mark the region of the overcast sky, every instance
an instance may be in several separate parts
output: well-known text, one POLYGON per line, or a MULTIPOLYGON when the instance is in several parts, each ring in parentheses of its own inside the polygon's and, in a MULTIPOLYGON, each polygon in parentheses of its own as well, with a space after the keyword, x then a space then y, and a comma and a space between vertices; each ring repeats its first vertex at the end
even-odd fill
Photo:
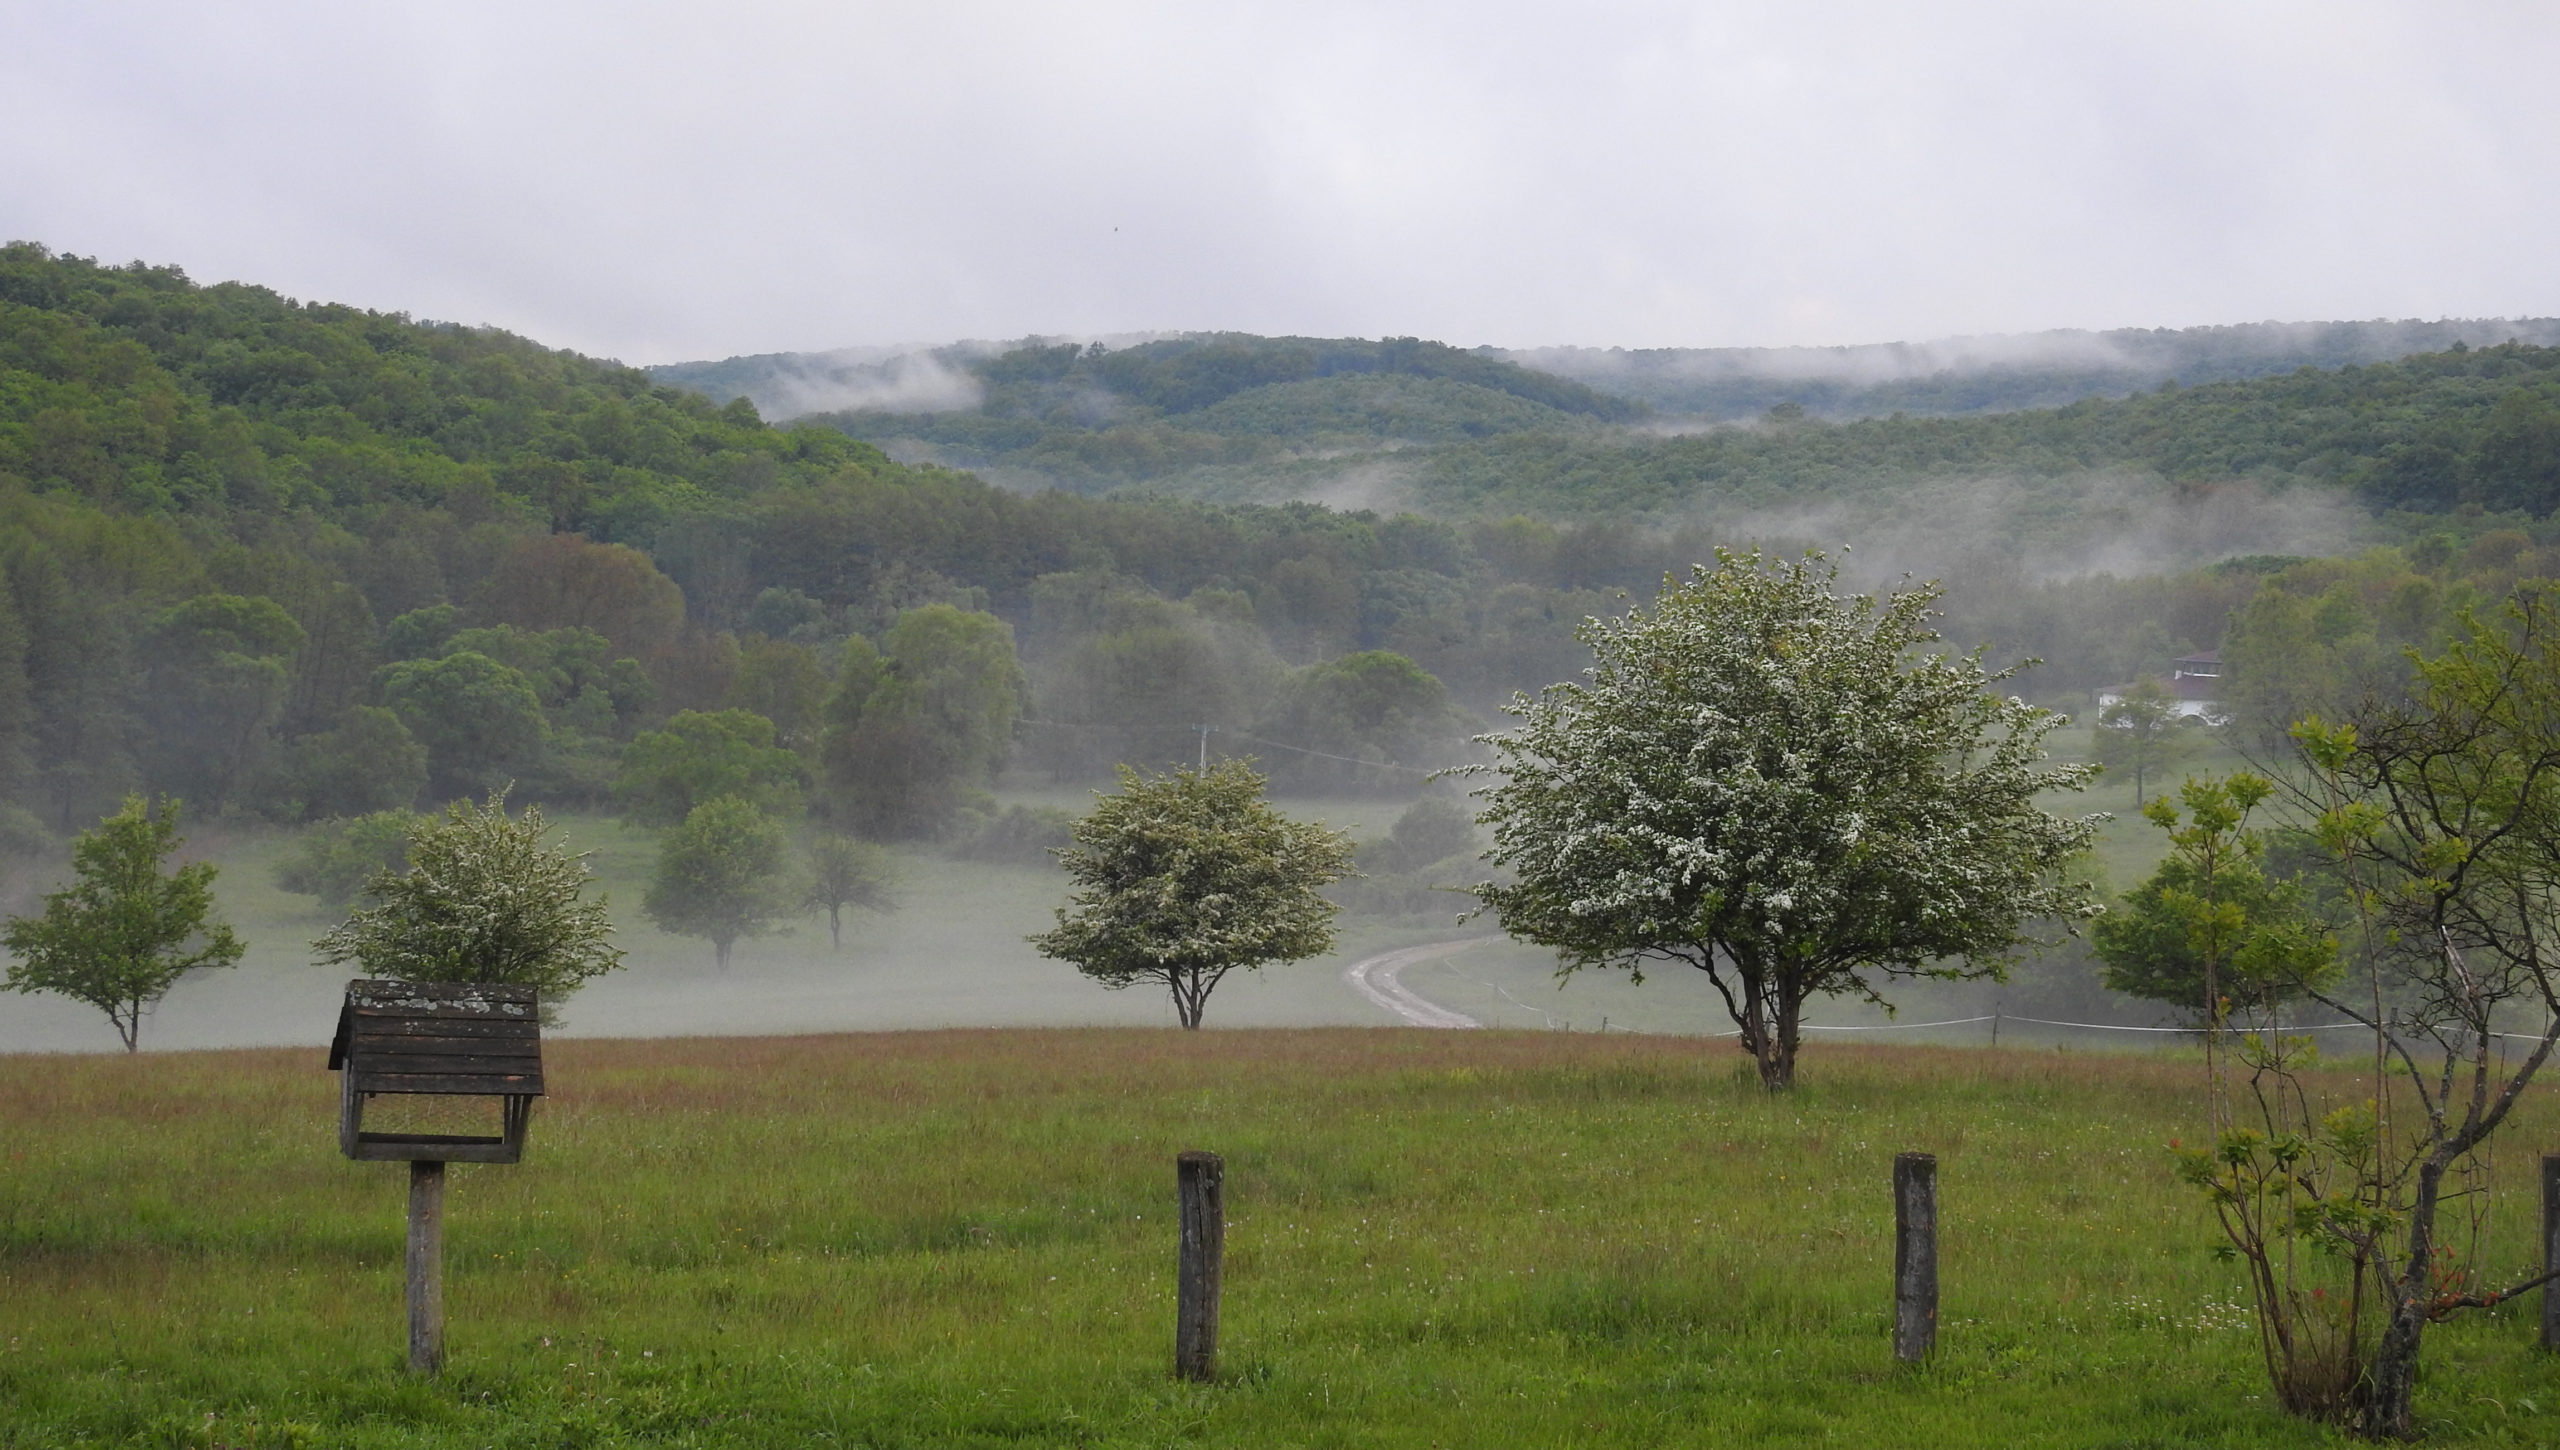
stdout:
POLYGON ((1974 332, 2344 317, 2560 314, 2560 4, 2532 3, 2003 3, 1153 4, 117 4, 0 2, 0 236, 445 320, 492 324, 634 363, 891 342, 1182 329, 1433 337, 1462 344, 1692 346, 1880 341, 1974 332))

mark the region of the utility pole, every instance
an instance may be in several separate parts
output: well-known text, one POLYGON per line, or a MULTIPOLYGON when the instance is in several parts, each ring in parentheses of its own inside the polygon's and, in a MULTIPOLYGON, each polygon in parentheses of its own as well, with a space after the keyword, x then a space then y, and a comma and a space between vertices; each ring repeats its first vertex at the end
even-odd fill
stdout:
POLYGON ((1204 723, 1195 727, 1200 733, 1199 769, 1200 773, 1205 774, 1206 768, 1206 749, 1208 737, 1212 727, 1204 723))

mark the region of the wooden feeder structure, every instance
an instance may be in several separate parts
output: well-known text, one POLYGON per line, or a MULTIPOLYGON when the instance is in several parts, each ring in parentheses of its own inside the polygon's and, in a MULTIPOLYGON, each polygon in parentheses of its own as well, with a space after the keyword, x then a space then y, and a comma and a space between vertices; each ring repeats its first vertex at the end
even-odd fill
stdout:
POLYGON ((341 1074, 340 1146, 347 1157, 362 1161, 408 1161, 411 1165, 407 1256, 410 1362, 416 1372, 433 1373, 443 1364, 442 1230, 445 1165, 449 1162, 511 1164, 520 1161, 534 1098, 544 1094, 538 996, 531 986, 359 979, 349 983, 327 1065, 341 1074), (496 1102, 498 1131, 495 1135, 365 1130, 366 1104, 387 1094, 496 1102))
POLYGON ((341 1149, 356 1160, 514 1163, 520 1160, 533 1100, 543 1094, 539 1010, 534 988, 507 984, 410 982, 360 979, 350 982, 327 1066, 341 1073, 341 1149), (366 1102, 385 1094, 500 1099, 500 1132, 496 1136, 363 1131, 366 1102))

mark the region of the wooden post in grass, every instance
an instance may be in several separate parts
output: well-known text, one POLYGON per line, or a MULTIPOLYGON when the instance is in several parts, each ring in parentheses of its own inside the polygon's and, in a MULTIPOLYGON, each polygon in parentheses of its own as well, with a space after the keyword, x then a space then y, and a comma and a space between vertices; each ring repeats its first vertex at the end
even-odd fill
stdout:
POLYGON ((446 1165, 441 1161, 411 1160, 406 1259, 409 1366, 413 1373, 431 1375, 441 1371, 444 1355, 443 1256, 443 1214, 446 1165))
MULTIPOLYGON (((2545 1273, 2560 1273, 2560 1154, 2547 1154, 2542 1157, 2543 1269, 2545 1273)), ((2547 1282, 2541 1290, 2541 1313, 2540 1342, 2543 1349, 2560 1351, 2560 1282, 2547 1282)))
POLYGON ((1906 1152, 1897 1155, 1893 1169, 1896 1222, 1894 1352, 1898 1362, 1919 1363, 1933 1350, 1938 1304, 1937 1209, 1935 1189, 1936 1158, 1930 1153, 1906 1152))
POLYGON ((1215 1378, 1222 1272, 1223 1240, 1223 1160, 1215 1153, 1187 1150, 1178 1156, 1179 1223, 1178 1319, 1175 1352, 1176 1378, 1205 1382, 1215 1378))

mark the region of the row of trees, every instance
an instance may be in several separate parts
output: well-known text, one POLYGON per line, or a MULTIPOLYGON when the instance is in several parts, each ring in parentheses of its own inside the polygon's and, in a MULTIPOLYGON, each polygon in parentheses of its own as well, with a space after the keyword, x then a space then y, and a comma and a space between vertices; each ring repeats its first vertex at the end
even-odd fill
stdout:
MULTIPOLYGON (((687 624, 683 594, 638 551, 564 535, 528 535, 497 560, 468 607, 436 603, 373 626, 361 597, 284 554, 226 553, 210 571, 173 535, 21 496, 21 520, 32 520, 0 598, 0 775, 24 840, 90 816, 128 786, 183 795, 205 810, 247 809, 282 820, 344 817, 485 792, 510 781, 529 799, 592 807, 616 796, 634 740, 691 715, 759 716, 767 746, 799 753, 819 799, 851 827, 882 838, 932 833, 1027 739, 1031 761, 1063 778, 1104 773, 1119 760, 1173 757, 1196 722, 1300 745, 1289 765, 1301 787, 1363 788, 1412 778, 1390 766, 1443 764, 1473 724, 1440 683, 1402 656, 1372 651, 1296 669, 1259 632, 1206 602, 1168 602, 1126 576, 1064 577, 1045 584, 1030 622, 1046 656, 1033 659, 1050 718, 1027 735, 1017 730, 1033 692, 1008 625, 988 612, 937 602, 899 610, 879 635, 708 633, 687 624), (84 575, 146 589, 115 595, 73 586, 84 575)), ((787 629, 791 591, 768 591, 768 622, 787 629)))
MULTIPOLYGON (((601 803, 632 734, 681 710, 753 709, 796 749, 828 728, 824 711, 855 637, 881 642, 920 606, 898 608, 876 633, 853 637, 819 599, 779 586, 762 592, 748 618, 779 633, 706 631, 691 623, 685 594, 638 551, 564 535, 526 535, 498 555, 467 606, 436 603, 373 627, 354 588, 280 550, 193 557, 180 535, 53 500, 19 498, 17 563, 0 598, 0 768, 22 808, 59 828, 93 813, 129 784, 183 793, 209 810, 243 805, 288 818, 353 814, 427 790, 447 799, 513 778, 527 796, 569 804, 601 803)), ((1600 611, 1601 595, 1504 585, 1472 595, 1463 558, 1455 575, 1423 571, 1400 620, 1444 618, 1438 637, 1293 667, 1250 592, 1199 588, 1177 601, 1127 573, 1072 571, 1031 580, 1015 630, 1038 725, 1019 735, 1024 760, 1063 776, 1101 775, 1121 759, 1173 759, 1201 723, 1317 753, 1262 748, 1291 788, 1369 787, 1457 759, 1470 713, 1427 661, 1449 663, 1479 687, 1570 672, 1565 621, 1600 611), (1455 612, 1431 614, 1444 586, 1455 612)), ((2440 638, 2458 607, 2548 563, 2531 533, 2493 529, 2457 549, 2444 535, 2349 560, 2247 562, 2194 575, 2027 585, 1982 579, 1949 626, 1968 638, 2058 661, 2041 679, 2056 692, 2124 679, 2228 636, 2241 714, 2275 730, 2307 700, 2395 670, 2398 644, 2440 638)), ((1535 569, 1563 535, 1518 521, 1475 538, 1513 568, 1535 569)))
MULTIPOLYGON (((586 981, 620 966, 606 901, 584 896, 592 875, 584 854, 571 851, 536 804, 510 814, 502 792, 479 802, 460 799, 434 815, 380 812, 351 823, 286 869, 287 882, 349 914, 312 945, 318 961, 359 966, 370 975, 418 980, 511 982, 539 988, 548 1013, 586 981)), ((45 897, 40 912, 10 919, 0 936, 12 957, 4 984, 19 992, 60 994, 102 1010, 128 1051, 137 1051, 143 1019, 177 982, 192 972, 234 965, 246 946, 218 913, 212 891, 218 868, 202 861, 170 866, 183 843, 179 802, 137 796, 76 839, 70 883, 45 897)), ((883 847, 829 832, 795 853, 780 823, 751 802, 726 794, 702 803, 666 834, 642 912, 665 931, 708 939, 723 970, 736 940, 762 934, 787 917, 823 910, 838 948, 848 910, 887 911, 894 905, 894 869, 883 847)))

